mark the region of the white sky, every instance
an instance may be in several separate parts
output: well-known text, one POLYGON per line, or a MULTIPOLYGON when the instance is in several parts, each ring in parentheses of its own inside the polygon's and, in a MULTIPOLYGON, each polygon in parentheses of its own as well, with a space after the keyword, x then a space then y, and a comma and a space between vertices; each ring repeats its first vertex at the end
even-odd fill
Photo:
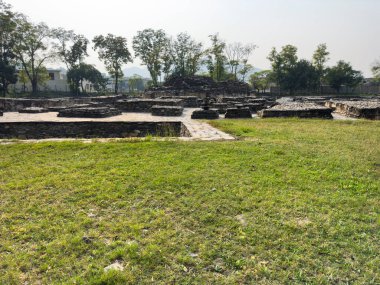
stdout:
MULTIPOLYGON (((96 35, 110 33, 126 37, 131 48, 132 39, 136 32, 145 28, 164 29, 168 34, 173 35, 186 31, 196 39, 208 45, 208 35, 219 32, 220 36, 228 42, 254 43, 259 46, 251 58, 251 62, 254 66, 262 69, 270 67, 267 57, 272 47, 280 48, 288 43, 298 47, 299 58, 310 59, 318 43, 326 43, 330 52, 330 65, 341 59, 348 61, 357 69, 362 70, 365 76, 371 76, 370 67, 376 59, 380 59, 380 0, 132 0, 65 0, 61 1, 41 0, 4 0, 13 6, 14 10, 26 14, 35 22, 45 22, 51 27, 62 27, 83 34, 91 40, 96 35)), ((94 64, 104 72, 104 66, 98 61, 95 53, 91 52, 91 57, 86 61, 94 64)), ((139 66, 137 60, 128 66, 139 66)))

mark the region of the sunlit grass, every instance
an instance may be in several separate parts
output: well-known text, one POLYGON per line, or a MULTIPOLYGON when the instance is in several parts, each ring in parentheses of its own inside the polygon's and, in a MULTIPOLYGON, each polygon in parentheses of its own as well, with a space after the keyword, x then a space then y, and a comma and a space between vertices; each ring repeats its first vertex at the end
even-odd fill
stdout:
POLYGON ((380 194, 380 123, 367 121, 346 122, 308 120, 231 120, 212 123, 242 139, 235 142, 174 142, 162 141, 94 143, 90 144, 74 142, 0 145, 0 284, 132 284, 376 284, 380 282, 380 194), (104 273, 103 268, 117 261, 124 265, 124 271, 104 273))

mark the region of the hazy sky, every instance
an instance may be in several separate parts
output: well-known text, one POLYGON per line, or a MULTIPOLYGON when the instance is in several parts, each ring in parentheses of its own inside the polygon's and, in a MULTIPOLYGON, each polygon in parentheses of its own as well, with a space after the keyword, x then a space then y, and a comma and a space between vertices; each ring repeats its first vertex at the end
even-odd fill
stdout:
MULTIPOLYGON (((218 32, 222 38, 228 42, 254 43, 259 46, 251 58, 251 64, 261 69, 270 67, 267 57, 272 47, 280 48, 288 43, 298 47, 299 58, 310 59, 318 43, 326 43, 331 54, 329 64, 334 64, 341 59, 348 61, 367 76, 371 75, 370 68, 374 61, 380 58, 380 0, 132 0, 66 0, 62 1, 40 0, 4 0, 13 6, 15 10, 26 14, 35 22, 45 22, 51 27, 61 27, 74 30, 91 39, 96 35, 110 33, 127 37, 130 46, 133 37, 137 31, 147 28, 163 29, 172 36, 185 31, 208 46, 208 35, 218 32)), ((91 52, 91 56, 87 61, 96 65, 99 69, 104 70, 103 66, 97 59, 95 53, 91 52)), ((137 61, 130 65, 139 66, 137 61)))

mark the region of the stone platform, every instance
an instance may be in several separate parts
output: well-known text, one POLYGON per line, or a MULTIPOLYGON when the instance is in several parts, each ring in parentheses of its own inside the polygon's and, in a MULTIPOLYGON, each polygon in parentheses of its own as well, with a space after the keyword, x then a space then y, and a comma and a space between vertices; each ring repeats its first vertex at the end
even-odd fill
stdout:
POLYGON ((326 106, 335 110, 339 114, 354 118, 361 118, 375 120, 380 120, 380 100, 377 101, 329 101, 325 103, 325 107, 326 106))
POLYGON ((19 113, 32 113, 30 114, 37 113, 44 113, 49 112, 49 110, 44 108, 36 107, 28 107, 30 108, 26 108, 19 110, 19 113))
POLYGON ((160 106, 154 105, 156 106, 152 106, 151 110, 151 114, 154 116, 181 116, 183 112, 184 109, 182 107, 178 106, 160 106))
POLYGON ((219 114, 216 110, 212 110, 213 109, 209 110, 196 110, 192 113, 191 118, 192 119, 199 119, 212 120, 217 119, 219 118, 219 114))
POLYGON ((81 108, 71 108, 60 110, 58 114, 58 117, 83 118, 104 118, 116 116, 121 114, 122 113, 118 109, 106 107, 83 107, 81 108))
MULTIPOLYGON (((185 136, 179 137, 179 139, 188 141, 189 140, 214 141, 221 140, 234 140, 234 137, 215 128, 204 122, 191 119, 191 114, 198 109, 190 108, 185 108, 181 117, 158 117, 145 113, 123 113, 117 116, 106 118, 75 118, 57 117, 57 112, 53 112, 36 114, 23 114, 16 112, 6 112, 3 117, 0 118, 0 126, 9 123, 41 122, 73 122, 71 123, 83 122, 87 124, 87 127, 91 127, 91 123, 104 122, 129 122, 133 123, 135 122, 143 124, 147 122, 181 122, 186 127, 189 136, 185 136)), ((73 137, 77 139, 77 136, 73 137)))
POLYGON ((332 109, 315 104, 311 103, 289 103, 285 104, 277 105, 269 109, 266 109, 258 112, 259 117, 264 118, 272 118, 287 117, 310 118, 314 118, 333 119, 332 113, 332 109))
POLYGON ((250 108, 246 108, 242 107, 243 108, 238 107, 240 108, 231 108, 227 109, 227 111, 225 115, 226 120, 227 119, 252 118, 252 115, 249 109, 250 108))

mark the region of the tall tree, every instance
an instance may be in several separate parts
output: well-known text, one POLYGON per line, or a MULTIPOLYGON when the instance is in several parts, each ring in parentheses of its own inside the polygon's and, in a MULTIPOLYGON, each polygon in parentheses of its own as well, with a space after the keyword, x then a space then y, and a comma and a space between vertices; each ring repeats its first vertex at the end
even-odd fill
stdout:
POLYGON ((199 43, 192 39, 191 36, 186 33, 179 33, 177 37, 172 46, 173 61, 174 67, 174 73, 181 76, 193 76, 200 68, 202 60, 203 53, 202 43, 199 43))
POLYGON ((337 64, 337 65, 327 69, 326 79, 330 86, 334 89, 339 93, 343 85, 348 87, 353 88, 359 85, 364 79, 361 72, 354 70, 350 64, 341 60, 337 64))
POLYGON ((210 35, 209 37, 211 41, 211 46, 210 48, 206 50, 207 56, 206 62, 209 72, 210 76, 216 81, 220 81, 224 79, 226 73, 225 70, 226 58, 224 54, 226 43, 222 40, 220 39, 219 34, 213 34, 215 35, 210 35))
POLYGON ((51 41, 52 35, 51 31, 47 25, 43 23, 35 24, 31 23, 24 17, 19 17, 17 25, 17 29, 15 37, 15 44, 14 51, 17 59, 21 64, 32 85, 32 92, 36 94, 39 80, 38 78, 44 68, 44 63, 55 58, 56 52, 51 47, 51 41))
POLYGON ((127 39, 119 36, 115 36, 111 34, 109 34, 105 37, 101 35, 97 36, 93 39, 94 46, 94 50, 98 50, 99 58, 104 62, 108 72, 110 73, 111 77, 115 79, 115 94, 119 93, 118 92, 118 88, 119 78, 122 78, 123 74, 121 67, 129 62, 133 62, 132 57, 128 49, 127 44, 127 39))
POLYGON ((327 45, 325 44, 320 44, 317 48, 313 55, 313 60, 312 62, 318 73, 318 77, 319 91, 321 94, 322 90, 322 82, 324 78, 326 73, 326 69, 325 65, 326 63, 329 59, 328 57, 330 53, 327 50, 327 45))
POLYGON ((249 58, 252 53, 256 47, 256 45, 252 44, 243 45, 242 43, 234 43, 226 46, 225 51, 226 56, 227 60, 227 64, 229 67, 230 73, 234 75, 235 80, 239 79, 238 78, 237 76, 240 70, 244 69, 243 74, 244 74, 244 78, 247 72, 244 72, 247 68, 249 58))
POLYGON ((77 66, 84 61, 84 58, 88 56, 87 49, 89 41, 83 35, 79 35, 75 34, 72 30, 67 31, 62 28, 58 28, 53 30, 53 36, 59 41, 55 45, 58 54, 61 60, 65 63, 68 70, 72 68, 77 66))
POLYGON ((289 90, 289 86, 287 81, 290 70, 294 68, 297 63, 298 59, 297 54, 297 48, 292 45, 287 45, 282 48, 281 52, 277 52, 276 48, 273 48, 268 57, 268 59, 271 63, 272 67, 272 72, 271 76, 273 80, 277 85, 280 89, 280 94, 282 89, 289 90))
POLYGON ((16 28, 17 27, 16 20, 17 15, 11 11, 11 6, 6 4, 0 0, 0 65, 0 89, 5 97, 8 90, 8 86, 17 82, 16 66, 14 50, 15 40, 14 41, 16 28))
POLYGON ((89 41, 82 35, 77 35, 71 30, 68 31, 62 28, 58 28, 53 30, 54 37, 57 41, 55 45, 58 55, 62 62, 64 62, 68 71, 67 81, 70 87, 71 92, 78 95, 81 91, 84 92, 83 88, 81 89, 83 85, 83 81, 88 75, 88 70, 94 67, 84 64, 84 59, 88 56, 87 49, 89 41), (85 72, 81 75, 80 72, 85 72))
MULTIPOLYGON (((168 49, 167 51, 169 39, 163 30, 146 29, 142 31, 138 31, 137 35, 133 39, 133 48, 136 56, 140 58, 143 64, 146 65, 149 72, 151 76, 153 85, 156 86, 158 85, 158 79, 161 75, 163 65, 164 55, 168 56, 167 55, 168 49)), ((166 70, 170 69, 170 63, 168 60, 167 63, 166 70)))

